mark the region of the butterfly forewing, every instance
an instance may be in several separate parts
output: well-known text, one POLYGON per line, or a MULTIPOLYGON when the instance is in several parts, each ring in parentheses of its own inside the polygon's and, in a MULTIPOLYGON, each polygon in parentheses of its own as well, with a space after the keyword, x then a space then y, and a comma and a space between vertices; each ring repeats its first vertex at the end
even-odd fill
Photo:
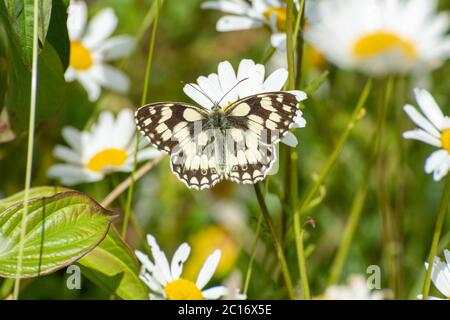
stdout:
POLYGON ((195 124, 200 128, 206 122, 208 115, 204 110, 188 104, 178 103, 157 103, 144 106, 138 109, 135 115, 138 129, 147 137, 154 146, 160 150, 171 154, 175 148, 186 139, 192 138, 194 134, 195 124))
POLYGON ((276 152, 275 145, 287 132, 292 125, 296 114, 298 101, 295 95, 285 92, 275 92, 255 95, 239 100, 228 108, 225 113, 232 129, 228 131, 235 143, 228 143, 226 152, 229 158, 229 165, 225 176, 233 182, 247 184, 255 183, 264 179, 270 170, 276 159, 276 152), (239 143, 242 138, 244 142, 239 143))

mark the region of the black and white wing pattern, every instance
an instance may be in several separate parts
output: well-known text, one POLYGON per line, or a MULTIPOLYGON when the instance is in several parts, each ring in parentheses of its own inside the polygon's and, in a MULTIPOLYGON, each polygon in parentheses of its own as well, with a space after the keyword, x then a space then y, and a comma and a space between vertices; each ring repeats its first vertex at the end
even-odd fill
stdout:
POLYGON ((175 175, 190 188, 199 189, 210 188, 223 179, 223 175, 218 172, 216 163, 210 158, 205 149, 208 143, 212 140, 208 135, 208 131, 203 132, 208 120, 208 111, 188 104, 180 103, 156 103, 143 106, 137 110, 135 116, 138 128, 149 140, 156 148, 171 155, 171 168, 175 175))
POLYGON ((225 177, 233 182, 245 184, 253 184, 264 179, 272 167, 276 159, 276 145, 294 123, 297 110, 298 101, 295 95, 287 92, 270 92, 247 97, 236 102, 230 106, 225 110, 225 114, 230 125, 231 129, 226 132, 232 137, 227 139, 226 149, 227 161, 228 165, 226 170, 225 177))
POLYGON ((155 147, 171 155, 171 167, 176 176, 190 188, 199 190, 211 188, 223 179, 228 179, 236 183, 253 184, 264 179, 270 170, 276 159, 276 145, 294 123, 298 102, 295 95, 287 92, 272 92, 247 97, 232 104, 223 111, 217 105, 211 111, 183 103, 157 103, 144 106, 137 111, 135 115, 138 127, 155 147))

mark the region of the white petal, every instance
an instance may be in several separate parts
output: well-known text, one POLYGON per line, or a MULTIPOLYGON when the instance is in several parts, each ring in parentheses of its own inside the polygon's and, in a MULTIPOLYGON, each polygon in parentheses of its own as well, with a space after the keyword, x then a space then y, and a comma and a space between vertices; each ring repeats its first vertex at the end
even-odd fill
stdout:
POLYGON ((150 245, 153 257, 155 262, 155 266, 161 273, 164 277, 166 283, 172 281, 169 264, 166 256, 163 251, 160 250, 160 248, 157 243, 155 238, 151 235, 147 235, 147 240, 149 245, 150 245))
POLYGON ((441 163, 434 171, 433 175, 433 179, 436 181, 441 181, 448 173, 450 169, 450 157, 447 156, 441 163))
POLYGON ((198 91, 202 89, 196 84, 191 83, 189 84, 184 85, 183 89, 184 93, 194 101, 205 108, 210 109, 211 109, 213 105, 212 101, 210 101, 202 92, 198 91))
POLYGON ((109 61, 118 59, 128 55, 134 50, 135 46, 135 41, 133 37, 127 36, 118 36, 107 40, 102 44, 100 46, 96 51, 102 55, 102 61, 109 61))
POLYGON ((62 129, 62 135, 64 139, 69 145, 73 149, 78 151, 82 149, 81 140, 81 134, 79 130, 73 127, 67 126, 62 129))
POLYGON ((436 137, 440 137, 440 134, 437 129, 433 125, 433 124, 420 114, 413 106, 409 105, 404 105, 404 110, 408 115, 414 123, 429 133, 436 137))
POLYGON ((191 250, 190 246, 186 243, 182 243, 179 247, 174 254, 174 255, 171 262, 171 269, 172 279, 175 280, 179 279, 182 273, 183 268, 183 264, 185 263, 189 256, 191 250))
POLYGON ((76 1, 72 0, 68 8, 68 13, 67 26, 69 35, 69 39, 72 41, 80 39, 84 31, 86 26, 87 16, 87 4, 83 1, 76 1))
POLYGON ((101 44, 101 42, 108 38, 115 30, 117 26, 118 20, 117 16, 115 15, 114 10, 110 8, 106 8, 97 14, 90 22, 88 26, 87 32, 83 38, 83 43, 89 48, 95 48, 101 44))
POLYGON ((448 156, 448 152, 445 150, 440 150, 433 152, 428 158, 425 163, 425 172, 427 173, 431 173, 438 169, 442 163, 448 156))
POLYGON ((63 161, 74 164, 78 164, 79 165, 81 164, 81 160, 80 155, 73 150, 64 146, 58 145, 54 148, 54 149, 53 153, 56 158, 63 161))
POLYGON ((209 255, 204 263, 202 268, 200 271, 196 281, 196 285, 199 289, 203 289, 203 288, 210 280, 214 274, 215 271, 220 261, 221 257, 221 252, 220 250, 216 250, 210 255, 209 255))
POLYGON ((437 138, 426 132, 420 129, 415 129, 417 130, 408 131, 403 133, 403 137, 406 139, 412 139, 424 142, 433 146, 439 147, 441 146, 441 142, 437 138))
POLYGON ((286 50, 286 34, 284 33, 275 33, 271 35, 271 43, 273 47, 278 49, 283 52, 287 51, 286 50))
POLYGON ((152 147, 148 147, 139 151, 137 155, 137 161, 140 162, 148 160, 153 159, 161 155, 161 152, 158 150, 152 147))
POLYGON ((288 72, 286 69, 280 68, 282 69, 278 69, 269 75, 265 81, 263 86, 265 91, 269 92, 274 91, 279 91, 282 89, 288 78, 288 72))
POLYGON ((64 77, 67 82, 71 82, 76 80, 77 76, 77 74, 76 70, 69 66, 66 71, 64 75, 64 77))
POLYGON ((286 91, 288 92, 295 95, 296 97, 298 102, 299 102, 303 101, 307 99, 307 94, 305 92, 298 90, 288 90, 290 91, 286 91))
POLYGON ((88 93, 88 98, 91 102, 95 102, 100 96, 101 92, 101 88, 99 84, 93 79, 89 73, 83 72, 85 73, 79 73, 77 77, 80 83, 88 93))
POLYGON ((67 164, 56 164, 49 168, 47 172, 47 176, 52 179, 59 179, 63 185, 69 186, 84 183, 90 182, 99 181, 103 179, 103 175, 98 173, 88 173, 84 170, 78 166, 71 165, 67 164))
POLYGON ((229 293, 229 289, 224 286, 216 286, 203 291, 202 292, 203 297, 208 300, 217 300, 222 297, 227 295, 229 293))
POLYGON ((244 2, 237 3, 229 1, 208 1, 210 2, 205 2, 201 4, 201 9, 211 9, 220 11, 232 14, 241 15, 245 15, 248 9, 249 10, 250 8, 251 7, 244 2))
POLYGON ((292 132, 288 131, 281 140, 281 142, 289 146, 294 148, 298 145, 298 141, 296 137, 292 132))
POLYGON ((197 82, 201 89, 212 101, 217 102, 222 98, 221 88, 220 87, 218 82, 212 80, 212 78, 208 77, 200 76, 197 80, 197 82))
POLYGON ((450 272, 449 268, 446 263, 441 261, 438 257, 436 257, 433 263, 433 265, 431 273, 431 278, 433 282, 433 283, 436 287, 444 296, 449 297, 450 295, 450 272))
POLYGON ((223 32, 241 30, 250 29, 260 27, 264 24, 259 21, 249 18, 245 17, 233 16, 224 16, 219 19, 216 25, 217 32, 223 32))
MULTIPOLYGON (((231 90, 235 86, 237 82, 236 74, 230 62, 228 61, 224 61, 219 64, 218 69, 218 75, 221 87, 224 94, 231 90)), ((227 96, 222 99, 225 101, 233 102, 237 100, 237 90, 232 90, 227 96)))
POLYGON ((102 65, 97 65, 91 68, 90 73, 93 78, 100 84, 104 87, 109 89, 123 94, 128 92, 130 87, 130 82, 127 76, 121 71, 109 65, 104 64, 102 65))
POLYGON ((415 89, 415 93, 417 101, 419 105, 423 112, 427 117, 434 125, 437 129, 442 129, 441 127, 443 120, 444 116, 441 110, 435 100, 427 90, 421 89, 415 89))

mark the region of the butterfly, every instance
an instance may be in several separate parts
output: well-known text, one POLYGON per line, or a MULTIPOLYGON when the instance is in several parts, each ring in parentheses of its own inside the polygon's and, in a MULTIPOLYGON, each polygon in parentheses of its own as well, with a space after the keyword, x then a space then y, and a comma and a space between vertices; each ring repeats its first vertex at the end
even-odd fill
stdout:
POLYGON ((135 116, 138 129, 143 133, 156 148, 171 155, 170 163, 172 171, 187 187, 198 190, 210 188, 225 179, 242 184, 254 184, 264 179, 271 169, 276 159, 276 145, 293 125, 297 110, 298 100, 293 93, 279 91, 275 92, 261 93, 243 98, 223 108, 219 105, 220 101, 213 103, 211 110, 198 106, 177 102, 152 103, 138 109, 135 116))

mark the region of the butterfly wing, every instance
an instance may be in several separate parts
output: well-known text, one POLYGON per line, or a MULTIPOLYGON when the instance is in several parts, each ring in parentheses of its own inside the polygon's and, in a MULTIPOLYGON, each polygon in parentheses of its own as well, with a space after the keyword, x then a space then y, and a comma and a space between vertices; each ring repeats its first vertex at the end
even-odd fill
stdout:
POLYGON ((190 188, 199 189, 210 188, 219 182, 223 177, 217 168, 217 163, 214 157, 211 157, 207 152, 214 144, 214 139, 208 130, 204 130, 208 120, 208 111, 188 104, 178 103, 154 103, 139 108, 135 115, 137 126, 156 148, 171 155, 171 166, 172 170, 177 177, 190 188))
POLYGON ((298 101, 295 95, 287 92, 272 92, 247 97, 236 102, 226 109, 225 113, 231 128, 227 132, 232 137, 227 138, 226 153, 228 156, 228 164, 225 177, 234 182, 245 184, 253 184, 264 179, 270 170, 276 159, 276 145, 293 124, 297 109, 298 101))

